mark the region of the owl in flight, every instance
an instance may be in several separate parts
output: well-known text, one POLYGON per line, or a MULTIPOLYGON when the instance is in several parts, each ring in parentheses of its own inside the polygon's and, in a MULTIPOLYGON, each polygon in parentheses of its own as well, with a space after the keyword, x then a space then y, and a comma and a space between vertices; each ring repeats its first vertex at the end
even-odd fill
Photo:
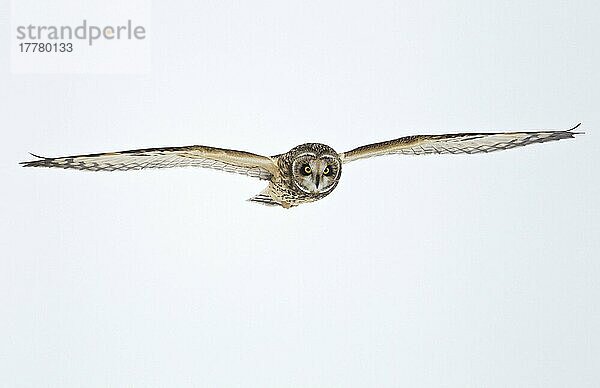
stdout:
POLYGON ((549 130, 489 133, 465 133, 434 135, 420 135, 403 137, 393 140, 362 146, 340 154, 328 145, 317 143, 308 143, 297 146, 285 153, 273 156, 263 156, 247 152, 197 145, 193 146, 154 148, 52 158, 34 156, 39 159, 20 163, 26 167, 51 167, 95 171, 136 170, 150 168, 163 168, 192 166, 210 168, 244 175, 268 181, 268 186, 260 193, 248 200, 259 203, 287 208, 318 200, 330 194, 336 187, 340 179, 343 165, 360 159, 389 154, 415 155, 428 154, 469 154, 493 152, 533 144, 572 138, 581 132, 573 132, 580 124, 568 130, 549 130))

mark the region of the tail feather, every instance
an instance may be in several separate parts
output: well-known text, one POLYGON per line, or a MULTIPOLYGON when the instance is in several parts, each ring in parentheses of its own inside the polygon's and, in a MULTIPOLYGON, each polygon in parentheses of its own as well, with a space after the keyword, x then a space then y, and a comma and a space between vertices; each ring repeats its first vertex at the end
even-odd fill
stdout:
POLYGON ((268 187, 260 193, 251 198, 248 199, 248 201, 257 203, 268 206, 281 206, 281 204, 272 198, 269 194, 269 189, 268 187))

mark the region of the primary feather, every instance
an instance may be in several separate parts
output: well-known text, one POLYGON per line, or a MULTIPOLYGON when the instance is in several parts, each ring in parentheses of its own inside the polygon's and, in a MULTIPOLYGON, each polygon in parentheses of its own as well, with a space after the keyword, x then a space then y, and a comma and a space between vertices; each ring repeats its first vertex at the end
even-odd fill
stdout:
POLYGON ((568 130, 549 130, 517 132, 483 133, 465 133, 434 135, 419 135, 403 137, 398 139, 362 146, 341 154, 341 158, 344 163, 375 156, 391 154, 417 155, 426 154, 465 154, 486 153, 519 147, 537 143, 541 143, 571 138, 580 132, 573 132, 580 124, 568 130))
POLYGON ((188 146, 184 147, 176 147, 154 148, 71 156, 52 158, 40 157, 36 160, 20 163, 26 167, 49 167, 95 171, 113 171, 136 170, 151 168, 166 168, 191 166, 208 168, 246 175, 267 180, 271 179, 276 166, 271 158, 246 152, 202 146, 188 146))

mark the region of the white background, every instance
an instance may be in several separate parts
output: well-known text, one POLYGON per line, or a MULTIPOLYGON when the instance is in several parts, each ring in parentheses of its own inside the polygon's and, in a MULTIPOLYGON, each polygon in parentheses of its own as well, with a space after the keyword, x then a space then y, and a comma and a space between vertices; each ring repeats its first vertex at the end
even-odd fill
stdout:
MULTIPOLYGON (((0 386, 11 387, 203 386, 208 387, 594 387, 600 386, 600 216, 599 205, 600 57, 598 47, 600 8, 595 1, 352 1, 286 2, 186 1, 153 3, 148 37, 152 51, 151 73, 138 75, 16 75, 10 71, 9 3, 0 4, 3 54, 0 58, 1 155, 0 386), (275 154, 307 141, 321 141, 341 151, 363 144, 411 134, 571 127, 581 120, 585 136, 488 155, 383 157, 346 165, 339 188, 322 201, 289 210, 259 206, 244 200, 263 189, 264 182, 241 176, 196 169, 104 173, 20 168, 16 162, 29 159, 27 151, 52 156, 155 146, 201 144, 275 154)), ((65 0, 39 7, 70 7, 65 0)))

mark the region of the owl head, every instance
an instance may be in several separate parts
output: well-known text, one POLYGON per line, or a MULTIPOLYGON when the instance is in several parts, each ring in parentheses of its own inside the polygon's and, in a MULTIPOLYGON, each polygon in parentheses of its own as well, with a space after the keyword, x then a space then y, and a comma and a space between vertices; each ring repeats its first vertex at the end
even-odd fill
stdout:
POLYGON ((317 195, 321 196, 330 192, 336 187, 341 175, 342 164, 337 152, 330 147, 326 145, 318 143, 308 143, 296 147, 288 152, 287 164, 295 188, 304 193, 310 195, 317 195))

